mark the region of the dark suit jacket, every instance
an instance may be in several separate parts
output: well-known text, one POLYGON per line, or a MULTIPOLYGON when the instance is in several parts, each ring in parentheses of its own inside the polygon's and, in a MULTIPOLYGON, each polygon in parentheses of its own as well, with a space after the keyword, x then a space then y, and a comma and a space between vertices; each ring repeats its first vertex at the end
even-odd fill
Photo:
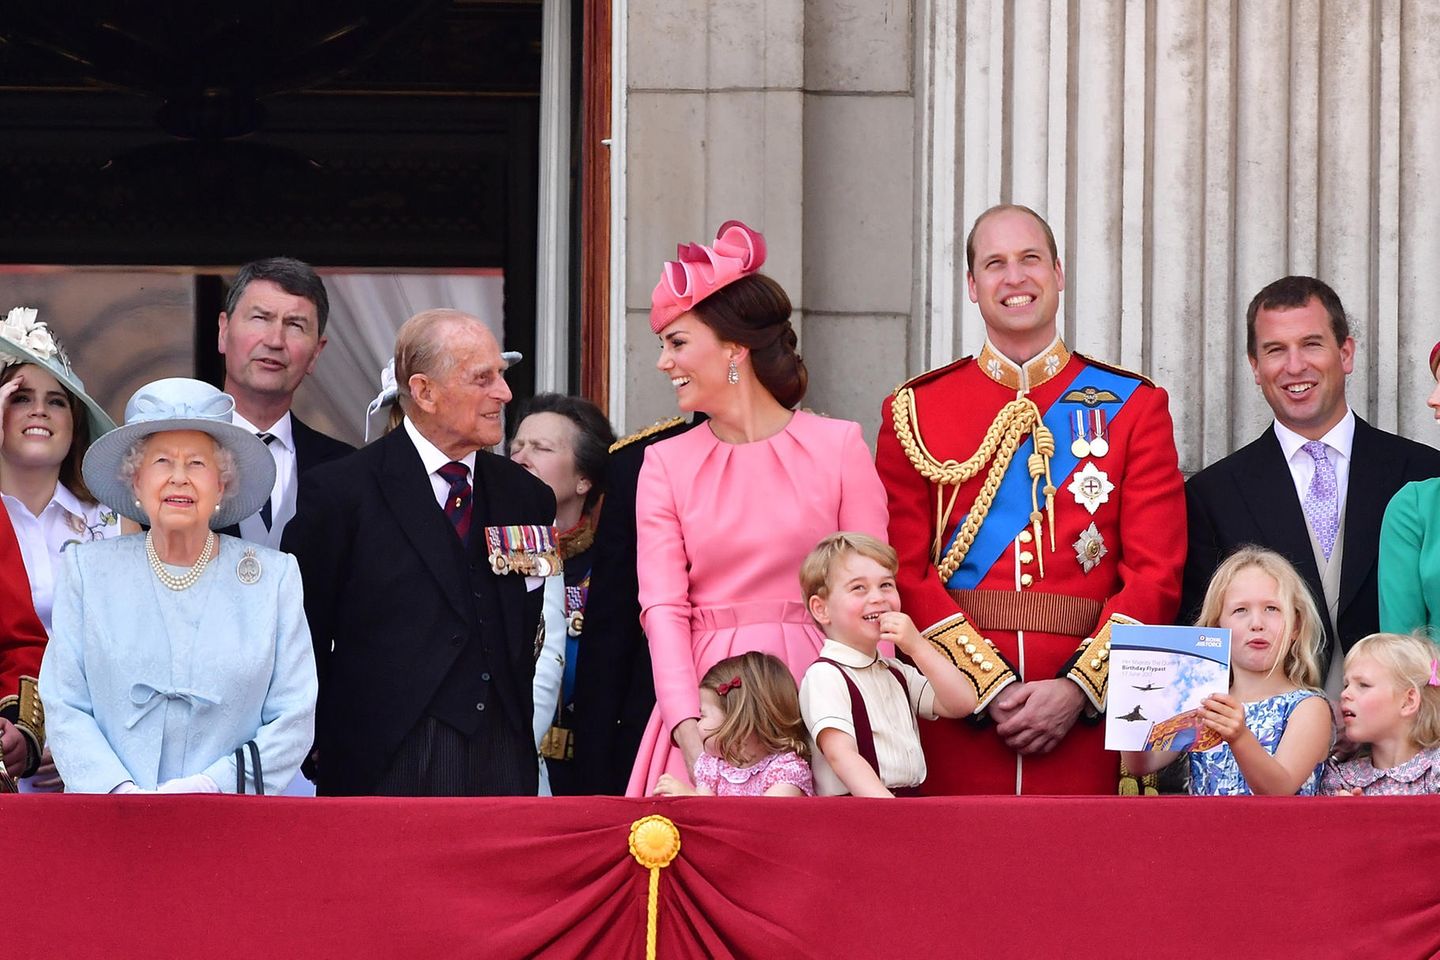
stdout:
MULTIPOLYGON (((423 715, 467 644, 485 643, 491 658, 504 657, 504 671, 497 671, 494 692, 503 716, 486 715, 529 743, 529 769, 497 774, 496 783, 534 785, 537 776, 531 720, 536 635, 541 627, 543 588, 528 590, 525 576, 496 576, 487 562, 483 531, 477 523, 467 552, 438 504, 418 453, 404 428, 396 430, 350 456, 309 470, 301 479, 296 517, 285 530, 284 548, 299 560, 320 685, 316 730, 319 792, 343 795, 368 793, 388 766, 400 742, 423 715), (501 622, 481 624, 474 578, 494 580, 501 622)), ((504 458, 482 451, 476 457, 477 512, 483 508, 491 524, 553 524, 556 503, 548 486, 504 458)))
MULTIPOLYGON (((310 469, 353 453, 356 448, 311 428, 292 413, 292 431, 295 448, 297 482, 310 469)), ((238 523, 218 532, 241 538, 238 523)))
MULTIPOLYGON (((1327 606, 1305 519, 1291 474, 1273 427, 1267 427, 1257 440, 1196 474, 1186 484, 1188 515, 1188 550, 1181 603, 1182 622, 1192 622, 1199 612, 1210 577, 1222 559, 1244 543, 1270 548, 1288 558, 1305 580, 1323 616, 1327 606)), ((1337 621, 1341 653, 1361 637, 1378 630, 1377 557, 1382 515, 1391 497, 1405 483, 1440 475, 1440 450, 1376 429, 1357 417, 1346 496, 1344 540, 1337 621)), ((1327 619, 1327 658, 1335 650, 1336 636, 1327 619)))
POLYGON ((608 460, 606 490, 596 534, 575 692, 575 774, 578 792, 623 796, 642 736, 656 702, 647 639, 641 627, 638 594, 636 530, 636 489, 647 446, 682 433, 705 419, 699 416, 691 422, 678 424, 617 449, 608 460))

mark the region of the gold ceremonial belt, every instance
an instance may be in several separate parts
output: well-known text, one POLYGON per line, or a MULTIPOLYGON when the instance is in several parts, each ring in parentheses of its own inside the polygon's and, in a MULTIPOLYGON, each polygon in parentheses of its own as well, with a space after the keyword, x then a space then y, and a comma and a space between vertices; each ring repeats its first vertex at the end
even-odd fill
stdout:
POLYGON ((1034 631, 1076 637, 1089 637, 1093 635, 1104 605, 1089 598, 1035 591, 972 590, 947 591, 982 632, 995 631, 1034 631))

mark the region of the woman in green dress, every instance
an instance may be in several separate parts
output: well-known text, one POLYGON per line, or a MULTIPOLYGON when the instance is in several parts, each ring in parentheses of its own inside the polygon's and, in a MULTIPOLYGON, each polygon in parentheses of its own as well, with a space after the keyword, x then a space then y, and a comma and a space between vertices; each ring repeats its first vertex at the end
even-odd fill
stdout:
MULTIPOLYGON (((1435 625, 1440 624, 1440 477, 1408 483, 1393 496, 1385 512, 1380 539, 1378 575, 1380 627, 1382 632, 1407 633, 1420 629, 1432 636, 1440 635, 1435 625)), ((1440 419, 1440 342, 1430 352, 1430 368, 1438 383, 1426 402, 1440 419)))

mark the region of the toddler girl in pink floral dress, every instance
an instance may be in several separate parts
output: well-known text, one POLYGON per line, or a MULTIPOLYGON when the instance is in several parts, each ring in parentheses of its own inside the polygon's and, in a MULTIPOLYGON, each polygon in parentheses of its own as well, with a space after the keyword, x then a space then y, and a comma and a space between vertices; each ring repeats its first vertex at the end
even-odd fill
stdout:
POLYGON ((1440 793, 1440 649, 1431 641, 1416 635, 1372 634, 1359 640, 1346 655, 1340 708, 1347 738, 1362 749, 1348 760, 1331 759, 1324 772, 1320 792, 1335 795, 1407 795, 1440 793))
POLYGON ((704 751, 694 764, 694 786, 668 773, 660 775, 655 793, 668 796, 697 795, 734 796, 814 796, 813 774, 808 763, 809 746, 793 675, 781 660, 770 654, 751 652, 717 662, 701 679, 699 730, 704 740, 704 751))

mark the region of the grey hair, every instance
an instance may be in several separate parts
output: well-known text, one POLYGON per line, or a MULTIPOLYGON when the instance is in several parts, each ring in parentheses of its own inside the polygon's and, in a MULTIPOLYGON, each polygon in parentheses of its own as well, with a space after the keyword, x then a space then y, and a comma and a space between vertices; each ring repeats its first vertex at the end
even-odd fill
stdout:
MULTIPOLYGON (((216 462, 223 490, 219 503, 223 505, 233 497, 237 489, 234 482, 237 475, 236 461, 232 452, 217 439, 211 436, 216 452, 216 462)), ((136 439, 121 459, 118 470, 118 477, 122 483, 133 491, 135 478, 142 462, 146 444, 154 437, 166 431, 158 431, 136 439)))
POLYGON ((437 380, 445 379, 454 367, 454 357, 445 340, 445 332, 457 324, 472 323, 483 326, 479 320, 461 311, 449 308, 435 308, 418 313, 405 322, 397 333, 394 362, 398 404, 403 412, 410 414, 413 400, 409 386, 410 377, 418 373, 437 380))

